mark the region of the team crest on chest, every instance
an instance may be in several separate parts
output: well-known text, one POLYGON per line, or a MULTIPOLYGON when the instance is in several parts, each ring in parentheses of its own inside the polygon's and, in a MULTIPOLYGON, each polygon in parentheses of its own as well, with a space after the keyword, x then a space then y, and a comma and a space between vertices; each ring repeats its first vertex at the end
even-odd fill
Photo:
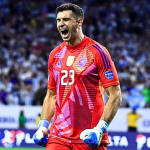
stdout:
POLYGON ((73 65, 75 57, 76 56, 68 56, 67 60, 66 65, 69 66, 73 65))
POLYGON ((81 57, 78 63, 78 69, 79 71, 83 71, 85 68, 87 63, 87 59, 86 55, 85 55, 81 57))
POLYGON ((87 57, 84 55, 79 61, 78 66, 81 67, 85 67, 87 62, 87 57))

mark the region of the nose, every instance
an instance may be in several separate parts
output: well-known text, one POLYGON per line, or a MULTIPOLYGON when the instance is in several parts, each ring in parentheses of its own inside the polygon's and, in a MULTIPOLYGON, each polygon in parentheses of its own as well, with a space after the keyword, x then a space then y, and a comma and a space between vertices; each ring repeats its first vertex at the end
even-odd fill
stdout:
POLYGON ((58 24, 60 26, 64 26, 65 24, 63 20, 61 19, 58 24))

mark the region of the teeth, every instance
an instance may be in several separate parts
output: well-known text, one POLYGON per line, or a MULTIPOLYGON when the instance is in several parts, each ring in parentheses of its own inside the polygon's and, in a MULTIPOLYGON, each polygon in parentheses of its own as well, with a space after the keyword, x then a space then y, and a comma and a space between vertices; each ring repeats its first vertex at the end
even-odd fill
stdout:
POLYGON ((68 29, 60 29, 60 31, 64 31, 68 29))
POLYGON ((68 29, 60 29, 60 31, 64 31, 68 29))

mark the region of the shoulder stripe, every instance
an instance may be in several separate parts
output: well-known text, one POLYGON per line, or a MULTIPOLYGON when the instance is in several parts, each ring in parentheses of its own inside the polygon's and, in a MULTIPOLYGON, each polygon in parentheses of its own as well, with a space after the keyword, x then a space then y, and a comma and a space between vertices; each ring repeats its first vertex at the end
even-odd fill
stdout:
POLYGON ((108 62, 109 68, 111 68, 111 66, 109 58, 106 52, 97 44, 96 45, 103 51, 104 55, 106 55, 108 62))
POLYGON ((97 44, 94 45, 99 52, 101 52, 104 57, 104 59, 106 63, 106 69, 112 68, 111 67, 111 66, 109 58, 106 52, 97 44))
POLYGON ((105 69, 106 69, 106 65, 101 51, 94 45, 91 45, 98 50, 102 58, 105 69))

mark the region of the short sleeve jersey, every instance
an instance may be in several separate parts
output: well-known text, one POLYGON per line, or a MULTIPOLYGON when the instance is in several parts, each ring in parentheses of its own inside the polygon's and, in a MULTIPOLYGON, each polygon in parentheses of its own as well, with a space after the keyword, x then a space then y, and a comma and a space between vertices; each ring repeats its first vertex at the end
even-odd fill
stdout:
MULTIPOLYGON (((56 110, 52 125, 50 131, 50 136, 54 138, 58 138, 67 142, 78 143, 82 143, 79 137, 82 130, 92 128, 96 126, 102 115, 104 108, 104 88, 115 85, 119 84, 118 76, 113 62, 106 48, 101 45, 93 40, 85 36, 82 42, 74 46, 68 46, 65 41, 62 43, 51 52, 49 57, 48 68, 49 74, 48 89, 52 90, 56 90, 57 94, 56 101, 56 110)), ((109 143, 107 132, 103 135, 102 143, 109 143)))

